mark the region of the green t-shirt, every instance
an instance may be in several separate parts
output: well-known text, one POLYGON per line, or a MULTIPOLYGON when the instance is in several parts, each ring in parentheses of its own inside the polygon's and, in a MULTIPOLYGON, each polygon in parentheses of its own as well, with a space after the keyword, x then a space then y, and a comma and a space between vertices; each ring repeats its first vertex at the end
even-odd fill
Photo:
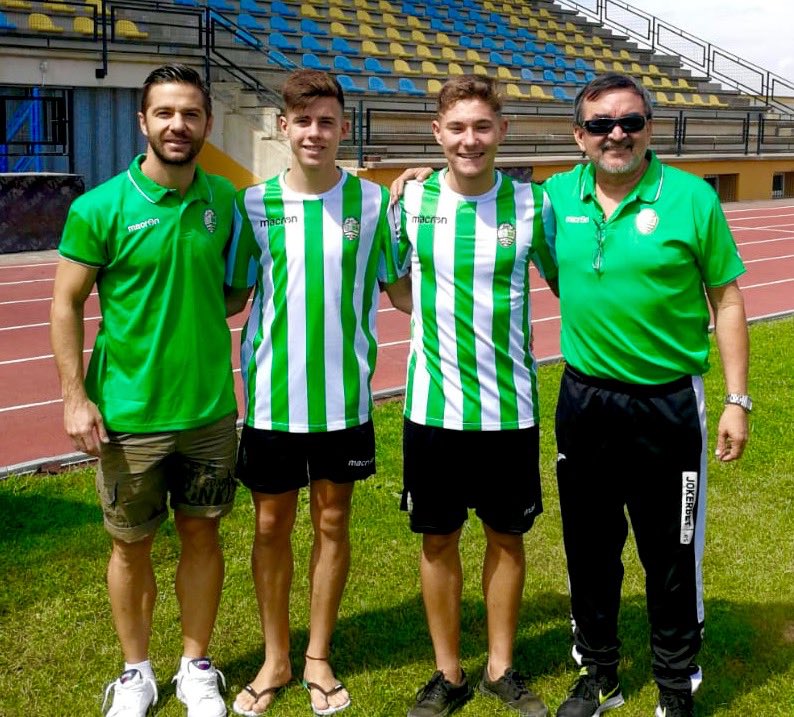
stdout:
POLYGON ((63 257, 98 269, 97 280, 102 319, 86 377, 86 389, 111 430, 134 433, 179 430, 205 425, 236 410, 230 359, 231 338, 226 321, 223 292, 224 249, 231 233, 234 187, 224 178, 205 174, 199 167, 185 197, 156 183, 141 173, 142 154, 131 163, 130 168, 75 200, 69 212, 59 249, 63 257))
POLYGON ((722 286, 744 273, 744 267, 715 192, 705 181, 687 172, 664 165, 649 151, 649 165, 641 180, 606 221, 596 198, 593 164, 587 164, 549 178, 543 185, 550 197, 556 218, 562 326, 561 346, 566 362, 587 375, 642 384, 666 383, 683 375, 699 375, 708 370, 708 335, 709 313, 704 287, 722 286))

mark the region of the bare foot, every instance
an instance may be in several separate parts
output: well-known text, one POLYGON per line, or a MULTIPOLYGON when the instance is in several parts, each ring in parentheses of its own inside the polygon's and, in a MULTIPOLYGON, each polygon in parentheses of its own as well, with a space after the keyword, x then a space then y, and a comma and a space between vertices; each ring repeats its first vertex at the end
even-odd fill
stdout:
POLYGON ((319 686, 320 690, 309 685, 310 698, 314 709, 318 711, 322 711, 332 708, 339 710, 343 709, 350 704, 350 695, 335 676, 327 659, 320 659, 307 656, 303 679, 305 683, 319 686), (336 689, 338 685, 342 689, 336 689))
POLYGON ((235 705, 245 713, 263 714, 269 709, 275 700, 278 690, 291 681, 292 677, 289 661, 276 664, 266 660, 255 678, 249 683, 248 688, 239 692, 235 700, 235 705))

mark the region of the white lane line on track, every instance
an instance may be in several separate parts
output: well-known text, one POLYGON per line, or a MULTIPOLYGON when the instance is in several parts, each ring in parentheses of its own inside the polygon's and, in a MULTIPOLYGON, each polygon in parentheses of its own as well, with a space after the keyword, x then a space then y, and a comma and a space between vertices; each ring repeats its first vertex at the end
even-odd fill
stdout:
MULTIPOLYGON (((42 302, 47 301, 48 302, 52 300, 51 295, 46 297, 4 301, 0 301, 0 306, 7 305, 11 305, 27 303, 31 303, 42 302)), ((96 292, 89 293, 89 297, 93 297, 98 296, 96 292)))
POLYGON ((34 279, 28 280, 24 280, 8 282, 0 282, 0 286, 12 286, 28 284, 37 283, 42 283, 46 282, 53 283, 54 281, 54 277, 52 278, 34 279))
POLYGON ((794 258, 794 254, 787 255, 781 255, 772 257, 768 257, 760 258, 749 260, 744 260, 745 264, 757 263, 762 262, 794 258))
POLYGON ((0 266, 0 270, 5 269, 33 268, 52 266, 57 266, 57 262, 40 262, 42 263, 20 264, 12 264, 4 265, 0 266))
POLYGON ((23 410, 58 403, 62 403, 62 399, 55 399, 51 400, 5 407, 0 407, 0 413, 14 411, 19 410, 23 410))
POLYGON ((737 246, 753 246, 761 244, 772 243, 784 241, 791 241, 794 239, 794 235, 790 237, 783 237, 768 239, 764 239, 749 241, 737 242, 737 246))
POLYGON ((794 209, 794 205, 778 205, 770 207, 754 207, 744 208, 726 209, 724 213, 728 214, 750 212, 756 211, 754 212, 769 210, 776 211, 788 209, 794 209))
POLYGON ((788 278, 779 280, 761 283, 745 285, 745 286, 740 285, 741 290, 759 288, 786 283, 794 282, 794 277, 791 278, 788 278))

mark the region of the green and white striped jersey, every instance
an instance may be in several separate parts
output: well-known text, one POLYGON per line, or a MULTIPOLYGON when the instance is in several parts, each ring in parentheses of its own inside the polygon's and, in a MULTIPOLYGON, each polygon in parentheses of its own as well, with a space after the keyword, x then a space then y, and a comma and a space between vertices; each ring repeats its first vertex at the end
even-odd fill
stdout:
POLYGON ((245 423, 251 427, 299 433, 331 431, 359 425, 370 419, 372 404, 370 381, 375 368, 377 347, 376 328, 379 282, 390 283, 399 279, 396 263, 396 228, 392 228, 387 215, 388 194, 385 188, 343 172, 339 181, 330 191, 320 195, 307 195, 290 190, 282 174, 238 192, 235 202, 234 230, 227 260, 226 284, 236 289, 256 285, 251 311, 242 333, 241 366, 245 392, 245 423))
POLYGON ((555 226, 550 204, 541 186, 516 182, 497 171, 494 187, 488 193, 472 197, 463 196, 448 188, 443 170, 422 183, 408 182, 402 202, 400 264, 411 267, 413 300, 412 331, 404 416, 415 423, 459 430, 504 430, 530 427, 538 422, 536 367, 531 351, 529 264, 531 259, 545 278, 556 278, 557 272, 554 242, 555 226))

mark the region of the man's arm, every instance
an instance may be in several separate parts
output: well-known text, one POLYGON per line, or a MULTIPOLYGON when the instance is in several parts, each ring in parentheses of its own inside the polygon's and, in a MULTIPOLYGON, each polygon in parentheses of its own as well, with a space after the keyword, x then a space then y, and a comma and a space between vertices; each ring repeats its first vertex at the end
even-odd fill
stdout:
POLYGON ((410 272, 393 283, 385 284, 381 287, 385 290, 393 306, 397 309, 407 314, 411 314, 412 310, 412 288, 410 272))
MULTIPOLYGON (((723 366, 726 393, 746 394, 749 359, 749 339, 743 298, 736 280, 725 285, 717 287, 707 287, 706 291, 714 314, 715 322, 715 335, 723 366)), ((719 420, 716 450, 718 460, 726 462, 738 459, 743 453, 748 437, 748 422, 746 413, 740 405, 727 404, 719 420)))
POLYGON ((245 307, 253 287, 249 287, 244 289, 235 289, 225 284, 224 289, 226 313, 227 317, 240 313, 245 307))
POLYGON ((64 428, 78 450, 98 457, 102 442, 107 442, 108 438, 99 409, 86 395, 84 380, 83 351, 84 330, 83 321, 85 302, 95 282, 97 269, 83 265, 61 258, 56 271, 50 320, 51 324, 50 333, 54 356, 60 380, 64 406, 64 428))
POLYGON ((390 198, 390 205, 396 204, 400 199, 404 192, 406 182, 414 179, 423 183, 434 171, 431 167, 415 167, 405 169, 391 184, 389 188, 390 198))

